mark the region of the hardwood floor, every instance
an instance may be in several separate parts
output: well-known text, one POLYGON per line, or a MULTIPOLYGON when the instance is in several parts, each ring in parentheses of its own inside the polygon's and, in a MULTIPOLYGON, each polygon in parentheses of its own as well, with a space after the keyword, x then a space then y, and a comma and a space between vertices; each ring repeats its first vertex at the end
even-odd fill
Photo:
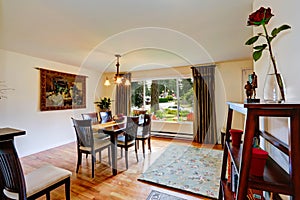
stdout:
MULTIPOLYGON (((144 160, 141 149, 139 149, 139 163, 136 162, 134 148, 130 148, 129 157, 129 169, 126 171, 125 164, 125 157, 121 158, 119 147, 118 150, 118 174, 115 176, 112 175, 111 167, 107 163, 107 151, 102 152, 102 163, 97 162, 95 169, 95 178, 91 178, 91 159, 89 156, 87 159, 83 156, 82 164, 77 175, 75 171, 77 159, 76 147, 76 143, 74 142, 29 156, 21 158, 22 166, 25 173, 29 172, 36 168, 48 163, 60 167, 70 170, 73 174, 71 180, 71 200, 101 200, 105 199, 122 200, 141 200, 146 199, 152 189, 187 199, 209 199, 194 194, 142 182, 137 180, 141 173, 148 168, 170 143, 183 143, 190 144, 193 142, 180 140, 159 138, 152 137, 152 152, 147 152, 144 160)), ((60 200, 64 199, 64 187, 59 187, 51 193, 51 200, 60 200)), ((221 149, 221 145, 217 145, 213 148, 221 149)), ((202 146, 198 144, 192 144, 195 146, 202 146)), ((206 145, 210 148, 213 146, 206 145)), ((46 199, 42 197, 38 199, 46 199)))

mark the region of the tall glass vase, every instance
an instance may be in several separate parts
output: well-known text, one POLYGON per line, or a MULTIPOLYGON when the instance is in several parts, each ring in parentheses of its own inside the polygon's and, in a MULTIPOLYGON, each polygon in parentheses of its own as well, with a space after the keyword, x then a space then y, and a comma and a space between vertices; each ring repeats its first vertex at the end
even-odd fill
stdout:
POLYGON ((268 72, 266 76, 263 91, 263 97, 265 102, 268 103, 284 103, 286 100, 286 90, 284 82, 282 75, 279 71, 278 67, 275 62, 271 62, 271 58, 270 61, 268 72), (277 71, 275 71, 274 64, 275 63, 277 71))

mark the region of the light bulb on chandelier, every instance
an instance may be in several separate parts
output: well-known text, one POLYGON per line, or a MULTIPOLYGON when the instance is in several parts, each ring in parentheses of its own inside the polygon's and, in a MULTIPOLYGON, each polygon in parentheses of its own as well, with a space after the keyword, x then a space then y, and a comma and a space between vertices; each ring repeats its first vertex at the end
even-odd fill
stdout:
POLYGON ((107 86, 111 85, 109 80, 107 76, 104 84, 106 86, 107 86))
POLYGON ((118 75, 118 76, 115 77, 116 80, 115 81, 117 84, 121 84, 122 82, 122 77, 118 75))

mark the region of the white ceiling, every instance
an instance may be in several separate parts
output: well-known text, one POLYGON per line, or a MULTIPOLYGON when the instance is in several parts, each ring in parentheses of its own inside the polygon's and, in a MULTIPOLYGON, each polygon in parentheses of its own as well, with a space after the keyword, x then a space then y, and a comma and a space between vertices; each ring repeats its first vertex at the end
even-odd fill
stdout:
POLYGON ((115 71, 115 54, 121 54, 121 71, 140 70, 144 69, 207 63, 230 60, 247 58, 251 57, 251 49, 243 43, 250 37, 252 32, 251 28, 246 26, 248 14, 252 11, 252 0, 153 0, 149 1, 143 0, 40 0, 0 0, 0 48, 11 51, 80 67, 87 67, 96 69, 100 71, 115 71))

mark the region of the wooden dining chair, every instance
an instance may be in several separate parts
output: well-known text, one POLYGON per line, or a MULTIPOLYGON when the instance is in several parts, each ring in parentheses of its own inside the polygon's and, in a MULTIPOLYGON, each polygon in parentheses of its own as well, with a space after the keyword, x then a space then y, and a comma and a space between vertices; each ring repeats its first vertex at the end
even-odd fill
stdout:
MULTIPOLYGON (((86 120, 90 119, 93 125, 94 124, 99 124, 101 120, 99 118, 97 113, 96 112, 92 112, 90 113, 85 113, 81 114, 82 118, 86 120)), ((102 132, 104 131, 100 130, 96 132, 94 132, 94 137, 97 139, 110 139, 110 136, 102 132)))
POLYGON ((100 119, 100 123, 104 123, 109 122, 113 120, 112 118, 112 114, 111 111, 100 111, 99 113, 100 119))
POLYGON ((82 154, 91 154, 92 164, 92 178, 94 178, 94 171, 96 159, 96 154, 98 151, 99 155, 99 159, 101 163, 101 151, 105 149, 109 150, 108 151, 108 162, 110 166, 110 161, 111 145, 110 140, 96 139, 95 139, 92 128, 92 124, 90 119, 86 120, 77 120, 73 118, 72 117, 73 124, 75 131, 77 139, 77 148, 78 158, 77 162, 76 173, 78 173, 79 169, 80 164, 81 166, 82 160, 82 154))
POLYGON ((70 171, 51 165, 46 165, 33 171, 28 174, 24 175, 20 161, 12 140, 0 141, 0 171, 2 179, 3 188, 3 194, 6 198, 3 197, 2 199, 6 199, 25 200, 35 199, 44 195, 46 195, 46 199, 50 200, 50 192, 61 185, 65 185, 65 195, 67 200, 70 200, 70 178, 72 173, 70 171))
POLYGON ((143 156, 145 159, 145 142, 148 141, 148 148, 151 153, 151 114, 144 114, 144 121, 141 127, 138 128, 138 130, 136 140, 136 148, 139 149, 139 141, 143 142, 142 143, 143 156))
MULTIPOLYGON (((120 147, 121 147, 121 157, 123 154, 123 148, 125 151, 125 155, 126 169, 128 169, 128 149, 133 146, 136 147, 135 142, 135 140, 137 135, 137 131, 139 119, 138 115, 133 117, 127 117, 126 127, 124 131, 117 139, 117 146, 120 147)), ((135 148, 136 158, 138 163, 138 160, 137 149, 135 148)))

